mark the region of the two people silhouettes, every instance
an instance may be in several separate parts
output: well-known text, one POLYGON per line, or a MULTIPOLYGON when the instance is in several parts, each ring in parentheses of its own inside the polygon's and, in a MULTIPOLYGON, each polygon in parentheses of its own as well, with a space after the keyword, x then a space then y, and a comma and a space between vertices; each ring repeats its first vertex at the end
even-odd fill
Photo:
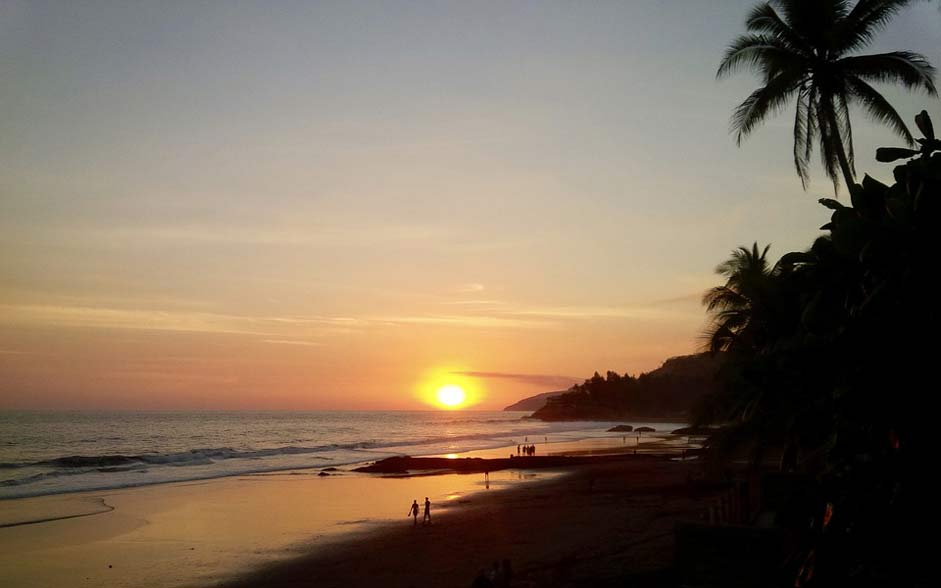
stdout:
MULTIPOLYGON (((425 498, 424 506, 423 525, 431 523, 430 507, 431 505, 429 498, 425 498)), ((413 526, 417 526, 417 519, 420 508, 417 500, 413 500, 413 503, 410 508, 409 515, 413 517, 413 526)))

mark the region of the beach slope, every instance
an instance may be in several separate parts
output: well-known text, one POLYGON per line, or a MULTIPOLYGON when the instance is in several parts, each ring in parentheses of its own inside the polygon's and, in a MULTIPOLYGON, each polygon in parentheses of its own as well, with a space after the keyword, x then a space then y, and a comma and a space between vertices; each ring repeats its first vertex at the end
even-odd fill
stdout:
POLYGON ((672 564, 673 527, 677 521, 698 518, 703 498, 691 495, 687 482, 688 464, 663 460, 638 459, 579 466, 566 476, 495 493, 478 493, 450 512, 435 513, 432 525, 413 527, 410 520, 356 537, 306 556, 274 564, 221 584, 230 588, 307 586, 348 587, 470 586, 479 572, 508 559, 513 569, 512 586, 621 586, 628 577, 647 584, 660 582, 662 572, 672 564))

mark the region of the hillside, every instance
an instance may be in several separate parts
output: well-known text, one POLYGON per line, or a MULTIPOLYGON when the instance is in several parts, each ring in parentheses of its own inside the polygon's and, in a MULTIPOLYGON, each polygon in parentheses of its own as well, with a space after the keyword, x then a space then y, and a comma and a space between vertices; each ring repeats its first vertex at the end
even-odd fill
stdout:
POLYGON ((555 397, 566 393, 567 390, 548 392, 525 398, 503 409, 505 411, 536 411, 544 407, 548 398, 555 397))
POLYGON ((534 412, 533 417, 548 421, 569 420, 615 420, 637 418, 685 419, 689 411, 701 397, 712 391, 715 384, 715 377, 721 358, 706 353, 667 359, 660 368, 635 377, 627 374, 623 375, 609 371, 604 377, 597 373, 582 384, 576 385, 563 394, 546 399, 546 405, 534 412))

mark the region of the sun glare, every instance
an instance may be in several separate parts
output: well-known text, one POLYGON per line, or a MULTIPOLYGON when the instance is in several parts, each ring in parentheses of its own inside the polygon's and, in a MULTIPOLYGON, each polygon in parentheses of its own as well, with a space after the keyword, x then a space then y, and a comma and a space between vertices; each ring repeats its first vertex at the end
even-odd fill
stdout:
POLYGON ((457 385, 450 384, 440 387, 436 392, 436 396, 439 403, 447 407, 455 408, 461 405, 466 400, 466 394, 463 388, 457 385))
POLYGON ((465 409, 476 407, 484 400, 486 392, 477 380, 464 375, 471 369, 465 366, 452 364, 428 369, 417 380, 414 391, 416 399, 428 406, 436 409, 453 410, 465 409))

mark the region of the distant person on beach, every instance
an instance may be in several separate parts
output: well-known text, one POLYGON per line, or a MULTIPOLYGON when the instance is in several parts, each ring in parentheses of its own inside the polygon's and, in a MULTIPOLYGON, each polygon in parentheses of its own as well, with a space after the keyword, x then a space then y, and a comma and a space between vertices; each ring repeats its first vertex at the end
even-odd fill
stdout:
POLYGON ((472 588, 493 588, 494 584, 492 582, 487 576, 484 570, 481 569, 478 573, 474 580, 472 584, 472 588))
POLYGON ((521 447, 519 443, 517 446, 517 455, 520 455, 521 447))
POLYGON ((510 586, 512 582, 513 573, 511 564, 509 559, 504 559, 502 562, 502 578, 505 586, 510 586))
POLYGON ((417 517, 419 513, 419 506, 417 500, 414 500, 409 512, 409 516, 413 516, 413 526, 417 526, 417 517))
POLYGON ((430 524, 431 522, 430 508, 431 504, 429 499, 427 496, 425 499, 424 505, 423 524, 430 524))

